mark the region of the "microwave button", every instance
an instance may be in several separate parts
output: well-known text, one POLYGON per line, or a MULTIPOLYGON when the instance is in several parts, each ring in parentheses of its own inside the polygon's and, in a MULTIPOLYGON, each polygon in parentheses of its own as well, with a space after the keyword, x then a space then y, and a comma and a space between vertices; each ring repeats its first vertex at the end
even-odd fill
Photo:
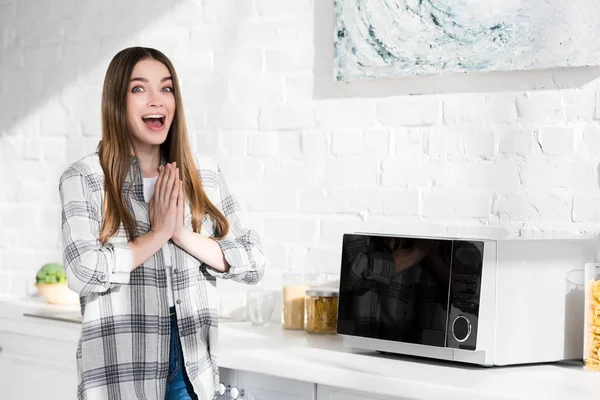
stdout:
POLYGON ((452 325, 452 333, 456 341, 460 343, 465 342, 469 337, 471 333, 472 328, 470 320, 466 317, 461 315, 455 318, 452 325))

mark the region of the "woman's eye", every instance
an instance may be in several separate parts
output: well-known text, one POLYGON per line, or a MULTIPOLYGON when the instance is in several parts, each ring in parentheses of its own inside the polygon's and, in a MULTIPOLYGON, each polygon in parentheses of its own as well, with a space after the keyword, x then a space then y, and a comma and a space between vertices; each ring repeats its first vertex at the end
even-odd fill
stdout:
POLYGON ((143 90, 143 88, 139 86, 137 86, 133 88, 132 91, 133 92, 142 92, 143 90))
POLYGON ((163 87, 163 91, 168 92, 173 92, 173 88, 171 87, 165 87, 164 89, 163 87))

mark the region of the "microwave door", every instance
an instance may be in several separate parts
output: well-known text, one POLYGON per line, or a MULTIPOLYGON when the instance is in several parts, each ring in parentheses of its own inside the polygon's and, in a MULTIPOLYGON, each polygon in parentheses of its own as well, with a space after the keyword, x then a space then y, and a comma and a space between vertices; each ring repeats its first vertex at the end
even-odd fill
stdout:
POLYGON ((338 323, 338 333, 401 342, 423 344, 444 347, 446 340, 447 314, 452 240, 417 239, 389 236, 358 234, 346 234, 343 243, 338 323))
POLYGON ((422 293, 418 302, 418 314, 421 319, 419 323, 422 337, 421 343, 432 346, 445 347, 446 343, 448 322, 448 307, 452 264, 453 240, 432 240, 428 247, 428 251, 419 264, 418 268, 420 269, 419 286, 422 293))

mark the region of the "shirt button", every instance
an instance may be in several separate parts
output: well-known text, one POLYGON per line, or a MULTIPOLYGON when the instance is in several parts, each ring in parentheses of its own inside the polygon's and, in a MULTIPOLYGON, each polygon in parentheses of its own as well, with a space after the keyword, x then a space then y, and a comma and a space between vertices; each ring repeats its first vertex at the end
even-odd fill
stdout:
POLYGON ((178 273, 178 269, 174 269, 173 271, 176 275, 178 273))
POLYGON ((176 303, 177 304, 181 304, 181 300, 177 300, 176 303))

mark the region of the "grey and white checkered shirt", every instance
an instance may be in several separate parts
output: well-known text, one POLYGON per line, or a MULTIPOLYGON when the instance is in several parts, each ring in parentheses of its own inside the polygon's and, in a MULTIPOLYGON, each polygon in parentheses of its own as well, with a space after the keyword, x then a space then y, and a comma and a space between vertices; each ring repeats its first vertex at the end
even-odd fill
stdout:
MULTIPOLYGON (((133 257, 123 227, 105 246, 98 241, 103 216, 104 178, 98 154, 94 152, 73 164, 61 175, 59 187, 62 205, 62 222, 63 256, 70 288, 79 293, 83 318, 81 334, 76 355, 79 378, 78 399, 135 399, 164 400, 169 357, 170 320, 165 266, 161 249, 132 272, 133 257)), ((236 213, 239 207, 231 194, 216 163, 207 156, 195 156, 196 162, 207 197, 227 217, 231 230, 226 238, 217 240, 230 267, 228 273, 219 273, 169 241, 172 259, 172 284, 185 369, 199 399, 213 399, 219 381, 217 332, 218 318, 218 301, 215 277, 227 278, 250 284, 258 282, 264 273, 265 259, 257 233, 243 227, 236 213)), ((144 200, 142 175, 138 158, 132 157, 130 170, 123 188, 126 204, 136 221, 139 236, 150 231, 149 206, 144 200)), ((213 221, 207 216, 203 222, 201 234, 213 237, 213 221)), ((184 224, 191 230, 191 212, 187 204, 184 224)))

